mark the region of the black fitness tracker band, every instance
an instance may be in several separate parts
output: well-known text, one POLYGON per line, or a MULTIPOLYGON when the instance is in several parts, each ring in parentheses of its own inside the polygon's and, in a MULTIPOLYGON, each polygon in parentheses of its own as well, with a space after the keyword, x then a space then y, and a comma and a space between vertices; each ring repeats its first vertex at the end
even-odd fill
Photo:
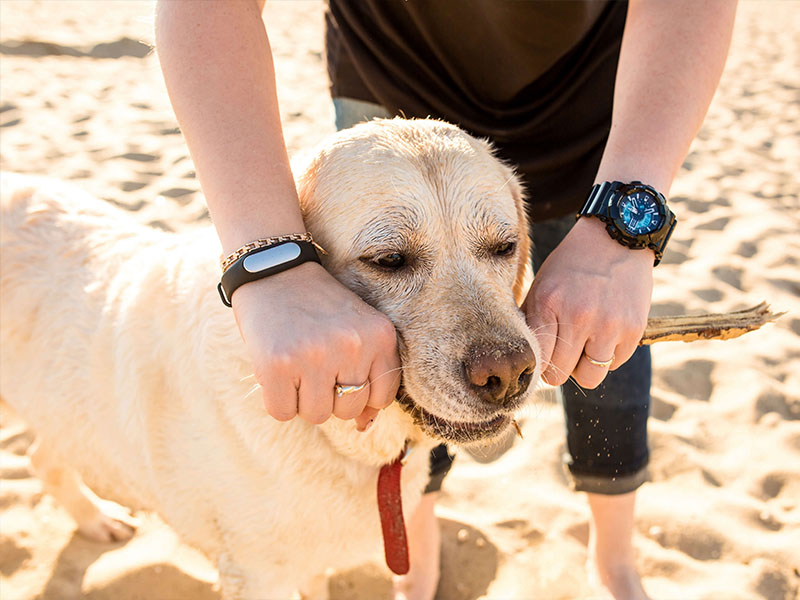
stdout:
POLYGON ((258 280, 281 272, 309 261, 320 263, 320 259, 313 244, 306 241, 287 241, 270 246, 253 250, 237 259, 223 274, 217 287, 221 300, 226 306, 231 307, 231 298, 235 290, 246 283, 258 280))

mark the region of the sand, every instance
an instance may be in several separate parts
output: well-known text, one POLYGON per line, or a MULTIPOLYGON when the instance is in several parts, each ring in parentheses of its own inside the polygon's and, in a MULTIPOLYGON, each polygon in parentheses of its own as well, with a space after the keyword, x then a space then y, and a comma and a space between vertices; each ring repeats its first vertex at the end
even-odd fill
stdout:
MULTIPOLYGON (((657 270, 652 314, 733 310, 768 300, 775 309, 789 311, 778 322, 734 341, 657 344, 653 349, 656 369, 650 430, 652 481, 639 490, 635 541, 645 586, 654 597, 666 599, 797 599, 800 587, 800 186, 800 160, 800 2, 745 2, 740 6, 732 50, 717 96, 672 190, 672 204, 681 221, 662 265, 657 270)), ((60 176, 127 210, 139 221, 172 230, 207 224, 208 217, 188 153, 171 111, 155 56, 145 54, 152 39, 152 5, 149 1, 61 2, 2 0, 0 7, 0 153, 4 170, 60 176)), ((483 466, 462 452, 447 482, 438 513, 445 534, 439 600, 592 598, 584 570, 588 510, 583 497, 569 490, 559 461, 564 445, 561 408, 541 399, 520 419, 525 438, 495 463, 483 466)), ((218 599, 215 570, 203 556, 185 545, 155 515, 138 514, 144 523, 134 538, 126 544, 97 544, 78 537, 69 517, 32 476, 25 452, 33 438, 24 425, 3 412, 0 430, 0 597, 4 599, 218 599)), ((315 1, 271 2, 266 15, 274 48, 287 141, 292 153, 312 145, 333 130, 322 51, 322 4, 315 1)), ((330 593, 335 600, 388 598, 391 579, 379 560, 352 572, 335 574, 330 593)))

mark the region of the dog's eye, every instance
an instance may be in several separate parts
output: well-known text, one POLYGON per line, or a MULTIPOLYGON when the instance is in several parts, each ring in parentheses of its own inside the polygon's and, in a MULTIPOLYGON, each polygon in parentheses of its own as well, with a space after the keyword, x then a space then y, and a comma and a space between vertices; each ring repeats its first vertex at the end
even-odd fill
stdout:
POLYGON ((396 269, 405 265, 406 261, 405 256, 399 253, 391 253, 374 258, 374 262, 382 267, 390 269, 396 269))
POLYGON ((506 256, 511 255, 514 251, 515 247, 515 243, 510 241, 501 243, 494 248, 494 254, 500 256, 506 256))

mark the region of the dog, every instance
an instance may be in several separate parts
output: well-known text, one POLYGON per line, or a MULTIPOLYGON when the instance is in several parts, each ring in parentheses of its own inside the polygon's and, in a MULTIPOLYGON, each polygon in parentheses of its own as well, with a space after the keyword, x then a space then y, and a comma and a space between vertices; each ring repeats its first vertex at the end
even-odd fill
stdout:
POLYGON ((158 512, 181 536, 217 563, 224 598, 288 597, 298 589, 308 598, 327 598, 326 569, 350 569, 373 558, 382 545, 375 486, 380 469, 411 447, 402 475, 402 505, 407 516, 414 511, 428 479, 428 451, 438 443, 474 444, 506 433, 515 412, 531 398, 540 375, 539 346, 520 311, 529 259, 528 226, 521 187, 511 168, 495 157, 489 144, 439 120, 373 120, 332 136, 294 169, 304 219, 315 240, 329 253, 321 257, 327 271, 394 322, 403 367, 401 393, 364 434, 352 422, 332 418, 318 426, 296 419, 282 424, 267 415, 258 397, 252 368, 232 314, 218 298, 220 245, 212 228, 173 234, 140 225, 123 212, 60 182, 3 174, 0 288, 0 395, 39 434, 30 462, 47 489, 70 511, 83 535, 99 540, 124 540, 133 534, 135 523, 123 505, 158 512), (405 257, 400 268, 382 267, 379 258, 395 253, 405 257))

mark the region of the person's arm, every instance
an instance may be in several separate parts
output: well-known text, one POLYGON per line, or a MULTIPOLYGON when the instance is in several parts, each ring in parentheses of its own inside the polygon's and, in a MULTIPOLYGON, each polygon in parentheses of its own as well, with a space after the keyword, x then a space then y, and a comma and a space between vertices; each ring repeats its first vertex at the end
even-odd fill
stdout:
POLYGON ((282 133, 271 50, 256 0, 240 2, 203 2, 168 0, 158 2, 156 17, 156 46, 171 102, 192 155, 213 220, 226 254, 257 238, 305 231, 282 133))
MULTIPOLYGON (((704 118, 720 78, 729 47, 736 7, 736 0, 630 0, 616 79, 611 130, 595 182, 641 180, 666 195, 704 118)), ((619 367, 632 355, 646 325, 652 289, 653 252, 649 250, 630 250, 610 238, 599 219, 582 217, 541 268, 525 303, 529 322, 541 341, 543 358, 549 363, 544 375, 548 383, 561 384, 571 375, 584 387, 595 388, 606 376, 607 370, 582 359, 583 352, 601 362, 615 356, 611 370, 619 367)))
MULTIPOLYGON (((156 11, 156 47, 171 102, 192 156, 225 255, 256 239, 305 231, 281 127, 271 50, 261 15, 263 1, 199 2, 191 0, 159 0, 156 11)), ((308 263, 241 287, 232 296, 233 310, 254 365, 267 411, 281 421, 298 415, 312 423, 320 423, 333 414, 341 418, 357 418, 360 427, 394 399, 399 379, 396 340, 391 322, 337 282, 316 263, 308 263), (369 379, 371 384, 365 390, 337 398, 333 396, 335 383, 357 385, 369 379)))

